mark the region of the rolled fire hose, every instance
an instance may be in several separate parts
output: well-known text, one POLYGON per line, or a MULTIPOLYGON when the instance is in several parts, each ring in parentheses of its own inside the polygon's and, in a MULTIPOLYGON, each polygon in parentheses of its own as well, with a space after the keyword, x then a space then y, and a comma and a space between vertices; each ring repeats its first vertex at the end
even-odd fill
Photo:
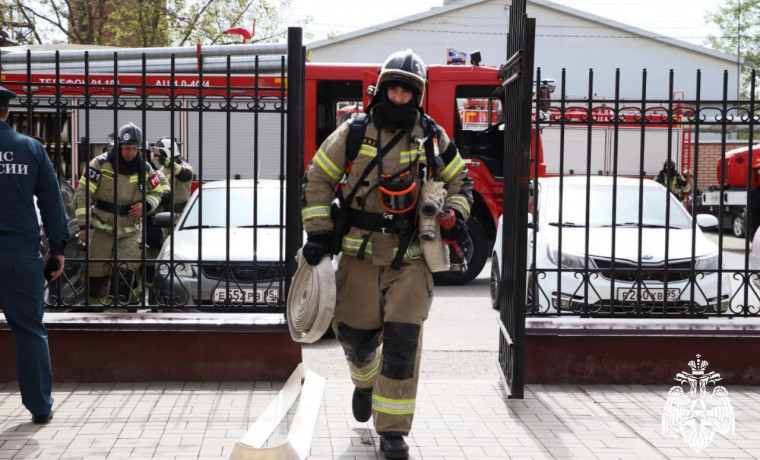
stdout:
POLYGON ((444 241, 440 233, 440 224, 437 217, 443 207, 447 193, 442 181, 424 180, 420 197, 419 215, 418 219, 419 225, 420 247, 427 266, 432 273, 450 270, 450 262, 448 245, 444 241))
POLYGON ((327 256, 323 257, 319 264, 315 266, 310 265, 299 251, 299 264, 291 283, 287 298, 287 320, 291 336, 295 342, 312 343, 321 338, 330 326, 334 314, 336 298, 336 290, 335 273, 331 258, 327 256))

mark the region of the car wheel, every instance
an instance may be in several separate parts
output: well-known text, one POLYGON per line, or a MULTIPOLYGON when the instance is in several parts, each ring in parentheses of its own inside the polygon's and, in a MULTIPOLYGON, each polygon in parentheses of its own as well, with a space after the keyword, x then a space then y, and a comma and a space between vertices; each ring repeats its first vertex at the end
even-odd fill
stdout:
POLYGON ((739 238, 743 238, 745 234, 744 227, 744 219, 743 214, 734 215, 732 222, 732 231, 733 235, 739 238))
POLYGON ((500 309, 500 293, 501 287, 500 278, 499 274, 500 266, 498 259, 495 252, 492 257, 491 266, 490 287, 490 291, 492 308, 498 310, 500 309))
POLYGON ((479 221, 474 218, 470 218, 467 222, 469 245, 469 249, 464 253, 467 261, 467 270, 463 272, 459 271, 452 271, 438 272, 433 274, 436 285, 462 285, 468 283, 479 275, 486 263, 488 251, 488 239, 485 231, 479 221))

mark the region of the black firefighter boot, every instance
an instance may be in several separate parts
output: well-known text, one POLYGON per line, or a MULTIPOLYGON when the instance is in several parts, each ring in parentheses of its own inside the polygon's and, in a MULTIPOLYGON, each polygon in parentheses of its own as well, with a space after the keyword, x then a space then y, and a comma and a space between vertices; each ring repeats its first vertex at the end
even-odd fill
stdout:
POLYGON ((398 434, 386 434, 384 435, 380 434, 380 450, 383 452, 386 459, 408 459, 409 455, 409 450, 408 446, 404 440, 402 435, 398 434))
POLYGON ((108 285, 109 277, 107 274, 106 276, 100 277, 91 276, 89 279, 89 286, 88 291, 91 308, 96 311, 103 311, 104 305, 107 301, 106 297, 108 285))
POLYGON ((360 422, 366 422, 372 417, 372 388, 362 389, 356 387, 353 394, 352 403, 352 411, 355 419, 360 422))

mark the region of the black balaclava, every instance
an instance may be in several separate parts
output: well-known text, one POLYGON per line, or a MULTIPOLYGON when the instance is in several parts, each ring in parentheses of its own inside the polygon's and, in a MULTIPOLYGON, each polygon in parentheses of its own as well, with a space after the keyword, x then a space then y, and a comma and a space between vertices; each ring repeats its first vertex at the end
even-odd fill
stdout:
POLYGON ((403 129, 411 129, 416 119, 417 107, 417 103, 419 92, 416 87, 406 82, 391 80, 383 83, 379 90, 380 101, 373 111, 374 121, 378 127, 392 130, 403 129), (413 96, 411 100, 407 103, 402 105, 397 104, 391 101, 388 96, 388 87, 391 85, 398 85, 412 92, 413 96))
POLYGON ((130 175, 137 173, 142 162, 142 154, 140 150, 133 160, 128 162, 121 156, 120 152, 118 153, 115 147, 109 148, 108 159, 114 167, 117 174, 130 175), (118 155, 118 160, 116 157, 118 155))

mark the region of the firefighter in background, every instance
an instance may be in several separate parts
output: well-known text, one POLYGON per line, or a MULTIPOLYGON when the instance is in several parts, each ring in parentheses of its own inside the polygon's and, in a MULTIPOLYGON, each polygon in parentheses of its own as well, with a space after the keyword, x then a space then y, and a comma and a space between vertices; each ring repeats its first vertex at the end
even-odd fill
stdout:
POLYGON ((691 184, 677 171, 675 163, 673 160, 668 158, 663 163, 663 169, 658 174, 656 181, 664 186, 679 199, 682 205, 685 205, 685 202, 688 195, 692 190, 691 184))
MULTIPOLYGON (((152 261, 156 260, 164 243, 165 235, 165 231, 170 231, 154 225, 154 217, 156 213, 170 210, 172 205, 172 192, 169 180, 159 168, 152 162, 152 166, 154 167, 160 183, 158 190, 161 195, 161 199, 158 208, 145 217, 145 258, 146 262, 143 268, 145 276, 145 290, 149 295, 148 301, 151 305, 155 304, 155 299, 153 295, 153 282, 155 274, 155 265, 152 261)), ((152 157, 152 147, 147 142, 144 152, 147 157, 152 157)), ((142 276, 138 279, 142 282, 142 276)))
POLYGON ((348 207, 349 230, 342 239, 342 254, 336 276, 337 292, 333 329, 344 350, 355 389, 352 401, 353 414, 357 421, 365 422, 372 416, 386 458, 408 458, 408 447, 403 437, 409 435, 414 415, 422 341, 422 327, 432 303, 433 278, 421 255, 416 234, 417 198, 423 175, 444 181, 447 192, 444 206, 455 212, 458 221, 445 239, 458 239, 464 235, 472 201, 472 184, 464 162, 444 131, 436 126, 421 110, 426 81, 426 67, 418 56, 408 50, 392 54, 381 68, 374 97, 366 110, 369 118, 359 152, 346 173, 346 143, 351 122, 344 123, 324 141, 306 170, 302 194, 302 221, 309 238, 302 251, 307 262, 315 266, 329 252, 333 229, 330 208, 336 186, 346 174, 346 192, 358 188, 348 207), (434 154, 419 141, 431 135, 437 143, 434 154))
POLYGON ((106 297, 110 277, 114 305, 125 305, 137 299, 132 290, 139 262, 120 262, 124 259, 140 260, 141 256, 142 218, 157 208, 161 199, 160 179, 150 164, 146 162, 141 152, 143 145, 141 129, 132 122, 120 127, 116 141, 109 150, 91 161, 80 179, 76 194, 76 212, 80 230, 80 240, 89 247, 89 258, 94 259, 105 259, 114 258, 115 248, 118 252, 118 260, 111 262, 90 262, 89 294, 91 303, 96 305, 110 303, 106 297), (143 208, 143 193, 145 197, 146 209, 143 208), (86 201, 88 189, 90 202, 86 201), (114 249, 114 239, 117 245, 114 249))
MULTIPOLYGON (((194 172, 190 164, 182 160, 178 144, 169 138, 161 138, 146 153, 151 155, 151 162, 160 178, 161 199, 160 206, 155 212, 170 212, 174 209, 175 224, 189 200, 194 172), (173 176, 173 183, 169 183, 173 176)), ((171 230, 155 226, 153 222, 153 213, 146 218, 146 260, 155 260, 160 252, 165 238, 171 230)), ((149 294, 149 303, 154 304, 155 300, 152 289, 155 272, 155 265, 151 263, 146 263, 145 270, 146 289, 149 294)))
POLYGON ((183 160, 179 146, 176 142, 170 138, 162 138, 154 144, 152 148, 153 154, 153 164, 156 169, 161 172, 171 181, 172 203, 163 210, 170 211, 173 206, 175 216, 175 223, 183 211, 190 197, 192 182, 195 178, 194 169, 191 164, 183 160))

